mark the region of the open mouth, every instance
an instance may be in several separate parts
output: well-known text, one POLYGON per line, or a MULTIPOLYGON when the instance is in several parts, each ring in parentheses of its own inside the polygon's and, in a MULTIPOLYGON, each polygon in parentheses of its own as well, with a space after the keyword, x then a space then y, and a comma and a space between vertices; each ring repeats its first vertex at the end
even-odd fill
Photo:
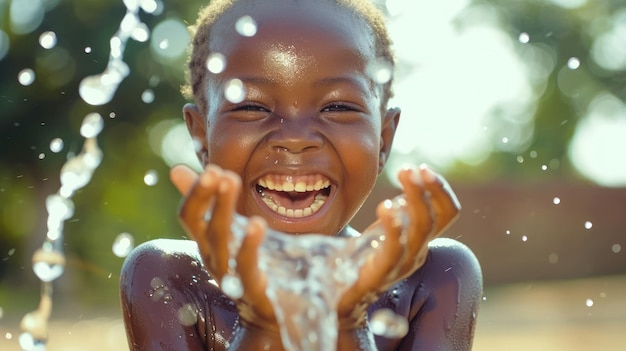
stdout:
POLYGON ((279 214, 287 217, 296 218, 307 217, 317 212, 325 203, 330 193, 330 180, 322 175, 308 175, 300 176, 278 175, 267 175, 257 180, 256 189, 264 203, 273 211, 279 214))

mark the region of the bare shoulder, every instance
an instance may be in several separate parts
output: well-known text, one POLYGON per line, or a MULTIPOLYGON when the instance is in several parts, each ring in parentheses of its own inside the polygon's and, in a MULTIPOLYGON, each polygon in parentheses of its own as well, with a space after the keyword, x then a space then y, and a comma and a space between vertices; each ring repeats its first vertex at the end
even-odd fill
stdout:
POLYGON ((120 298, 130 349, 135 350, 169 349, 176 350, 224 350, 226 342, 230 337, 237 315, 234 303, 223 295, 202 264, 196 243, 188 240, 159 239, 146 242, 136 247, 126 259, 122 268, 120 280, 120 298))

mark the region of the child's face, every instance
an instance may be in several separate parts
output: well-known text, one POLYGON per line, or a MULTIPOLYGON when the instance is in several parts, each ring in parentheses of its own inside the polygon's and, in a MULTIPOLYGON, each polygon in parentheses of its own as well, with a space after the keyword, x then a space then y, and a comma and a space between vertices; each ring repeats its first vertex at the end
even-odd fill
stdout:
POLYGON ((368 196, 387 157, 399 115, 399 110, 382 111, 381 104, 382 87, 375 85, 366 72, 367 65, 375 60, 373 35, 367 24, 344 10, 322 2, 311 1, 299 2, 276 0, 264 0, 262 6, 236 5, 214 26, 210 46, 211 52, 219 52, 226 57, 227 67, 221 74, 210 74, 206 82, 208 106, 205 119, 194 106, 186 106, 185 115, 192 134, 204 143, 201 157, 204 163, 212 163, 236 173, 242 178, 242 189, 237 211, 245 216, 260 215, 266 219, 270 227, 287 233, 321 233, 334 235, 343 230, 368 196), (242 102, 234 103, 227 100, 223 91, 231 79, 240 79, 245 86, 246 96, 242 102), (258 31, 253 37, 240 36, 234 29, 234 23, 245 14, 256 20, 258 31))

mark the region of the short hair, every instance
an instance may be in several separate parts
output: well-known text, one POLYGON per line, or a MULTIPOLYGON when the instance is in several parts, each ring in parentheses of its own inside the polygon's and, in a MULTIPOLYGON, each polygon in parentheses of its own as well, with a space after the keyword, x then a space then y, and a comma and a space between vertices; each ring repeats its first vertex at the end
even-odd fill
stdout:
MULTIPOLYGON (((181 89, 183 96, 188 99, 196 102, 203 113, 208 111, 205 82, 207 74, 206 62, 210 53, 209 42, 213 25, 238 1, 254 1, 252 0, 210 0, 209 4, 200 9, 196 23, 188 27, 192 40, 190 44, 186 75, 186 83, 181 89)), ((369 0, 326 0, 346 9, 359 18, 364 19, 366 24, 370 26, 375 37, 376 58, 387 62, 392 70, 396 64, 392 50, 392 43, 387 30, 385 14, 369 0)), ((388 82, 384 83, 381 104, 381 108, 386 108, 388 101, 392 95, 392 78, 388 82)), ((320 1, 318 0, 306 0, 310 1, 320 1)))

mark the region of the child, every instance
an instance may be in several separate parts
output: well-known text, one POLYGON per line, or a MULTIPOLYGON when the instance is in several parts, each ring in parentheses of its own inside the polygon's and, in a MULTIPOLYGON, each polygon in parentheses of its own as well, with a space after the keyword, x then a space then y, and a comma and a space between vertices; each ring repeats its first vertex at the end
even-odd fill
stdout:
MULTIPOLYGON (((366 0, 214 0, 201 12, 196 25, 190 62, 191 86, 195 103, 182 108, 191 135, 201 143, 196 153, 206 168, 199 176, 183 165, 172 168, 171 179, 185 198, 180 211, 182 225, 192 240, 154 240, 137 247, 124 264, 121 281, 121 301, 131 350, 283 350, 275 316, 265 293, 267 278, 257 267, 257 251, 267 227, 289 234, 317 233, 347 237, 361 235, 348 225, 369 194, 388 157, 401 110, 386 108, 391 93, 390 82, 377 83, 369 75, 372 65, 382 60, 394 64, 382 15, 366 0), (231 220, 235 212, 251 219, 236 265, 244 288, 244 296, 234 301, 225 296, 218 286, 228 267, 228 244, 231 220), (254 35, 240 35, 235 29, 238 19, 248 15, 257 23, 254 35), (208 72, 205 65, 210 54, 222 54, 226 65, 223 71, 208 72), (244 96, 228 99, 225 90, 233 81, 240 85, 244 96), (207 221, 206 212, 212 208, 212 216, 207 221)), ((357 282, 343 295, 336 309, 339 321, 338 350, 470 350, 476 314, 483 289, 479 264, 469 249, 450 239, 435 239, 457 216, 460 206, 443 178, 426 167, 402 169, 398 176, 404 190, 408 220, 406 240, 400 240, 400 224, 395 218, 397 210, 381 203, 377 222, 385 227, 385 239, 374 255, 360 270, 357 282), (409 332, 402 338, 373 337, 366 317, 382 307, 390 309, 408 320, 409 332)))

